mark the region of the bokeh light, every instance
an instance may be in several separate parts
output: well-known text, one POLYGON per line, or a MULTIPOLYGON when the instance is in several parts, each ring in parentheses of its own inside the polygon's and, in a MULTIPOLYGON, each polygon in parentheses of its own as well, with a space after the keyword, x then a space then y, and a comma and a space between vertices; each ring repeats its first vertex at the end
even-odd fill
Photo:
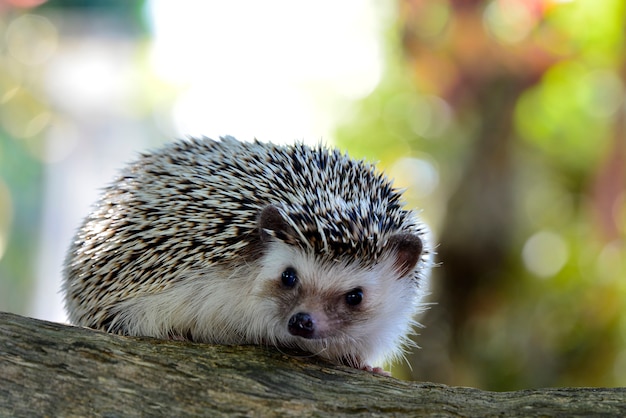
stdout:
POLYGON ((548 278, 557 274, 563 267, 567 261, 568 255, 567 245, 564 239, 557 234, 551 231, 540 231, 529 238, 524 245, 522 256, 526 267, 534 274, 542 278, 548 278))
POLYGON ((6 31, 6 46, 10 55, 19 62, 27 66, 35 66, 43 64, 50 58, 55 51, 57 47, 58 40, 56 27, 46 18, 42 16, 30 14, 25 14, 13 20, 9 25, 6 31))

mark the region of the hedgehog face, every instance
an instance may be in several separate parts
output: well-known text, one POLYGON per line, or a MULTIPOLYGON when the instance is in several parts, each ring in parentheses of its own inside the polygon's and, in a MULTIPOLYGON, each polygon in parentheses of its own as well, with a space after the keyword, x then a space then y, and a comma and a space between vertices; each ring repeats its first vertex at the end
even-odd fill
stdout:
POLYGON ((322 259, 286 244, 272 243, 264 261, 254 294, 266 301, 266 332, 269 340, 280 346, 294 346, 329 359, 354 365, 388 359, 400 353, 385 351, 390 347, 402 346, 414 323, 412 318, 421 290, 411 278, 400 276, 395 260, 389 256, 373 266, 365 266, 356 262, 348 263, 322 259))
POLYGON ((416 265, 420 256, 421 246, 419 238, 406 234, 398 234, 389 240, 389 248, 378 261, 351 259, 333 259, 275 239, 268 241, 261 262, 261 268, 253 294, 266 301, 264 317, 270 319, 264 325, 267 340, 281 346, 294 346, 337 362, 358 366, 392 358, 401 353, 389 350, 398 350, 407 342, 406 337, 414 324, 413 316, 423 291, 414 279, 416 265))

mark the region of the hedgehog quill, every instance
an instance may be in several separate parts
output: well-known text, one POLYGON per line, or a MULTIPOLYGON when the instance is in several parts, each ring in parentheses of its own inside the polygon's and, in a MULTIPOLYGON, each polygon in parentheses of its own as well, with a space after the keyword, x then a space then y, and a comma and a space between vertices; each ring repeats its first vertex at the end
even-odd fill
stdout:
POLYGON ((323 146, 311 147, 301 144, 282 146, 259 142, 247 143, 226 136, 218 140, 195 138, 174 142, 159 150, 141 155, 135 162, 128 165, 104 192, 77 232, 66 259, 63 286, 69 319, 75 324, 124 335, 177 339, 219 344, 255 344, 297 348, 337 363, 385 374, 380 364, 397 359, 410 343, 416 315, 423 311, 432 256, 427 230, 414 211, 403 208, 402 196, 387 178, 372 165, 323 146))

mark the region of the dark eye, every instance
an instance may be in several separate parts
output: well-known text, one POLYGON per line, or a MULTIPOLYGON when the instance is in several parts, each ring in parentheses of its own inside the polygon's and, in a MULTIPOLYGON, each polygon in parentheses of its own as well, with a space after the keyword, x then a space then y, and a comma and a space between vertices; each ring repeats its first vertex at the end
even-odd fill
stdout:
POLYGON ((297 274, 295 270, 291 267, 289 267, 283 271, 281 278, 282 283, 285 287, 289 288, 293 288, 296 284, 298 280, 297 274))
POLYGON ((363 297, 363 293, 362 289, 359 288, 355 288, 346 294, 345 299, 346 297, 346 303, 351 306, 355 306, 359 305, 362 301, 363 297))

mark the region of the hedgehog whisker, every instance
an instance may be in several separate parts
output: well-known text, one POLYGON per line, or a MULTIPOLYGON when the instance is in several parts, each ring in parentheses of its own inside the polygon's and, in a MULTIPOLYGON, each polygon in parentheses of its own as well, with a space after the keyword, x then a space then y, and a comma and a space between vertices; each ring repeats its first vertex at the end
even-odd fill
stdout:
POLYGON ((277 346, 274 346, 280 353, 292 358, 311 358, 316 357, 323 353, 326 349, 325 347, 320 350, 316 352, 308 352, 303 350, 303 354, 284 352, 280 345, 275 345, 277 346))
POLYGON ((411 364, 406 355, 407 354, 403 352, 399 354, 401 355, 400 356, 403 361, 407 366, 411 372, 413 372, 413 368, 411 364))

